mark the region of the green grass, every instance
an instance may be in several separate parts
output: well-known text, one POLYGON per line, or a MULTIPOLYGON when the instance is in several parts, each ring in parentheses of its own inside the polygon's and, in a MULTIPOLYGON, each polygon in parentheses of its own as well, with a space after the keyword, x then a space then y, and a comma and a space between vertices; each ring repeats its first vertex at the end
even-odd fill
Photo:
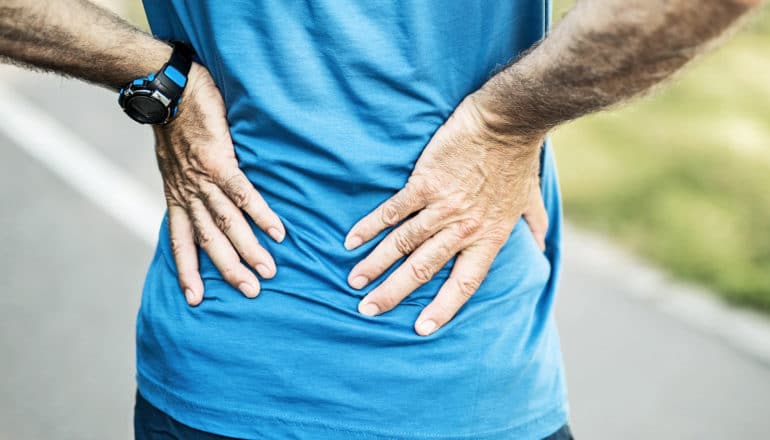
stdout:
POLYGON ((653 260, 673 274, 708 286, 731 302, 770 312, 770 81, 767 73, 770 69, 770 22, 766 11, 746 29, 716 51, 701 58, 664 89, 620 109, 587 117, 558 129, 554 138, 567 218, 578 224, 607 234, 639 254, 653 260))

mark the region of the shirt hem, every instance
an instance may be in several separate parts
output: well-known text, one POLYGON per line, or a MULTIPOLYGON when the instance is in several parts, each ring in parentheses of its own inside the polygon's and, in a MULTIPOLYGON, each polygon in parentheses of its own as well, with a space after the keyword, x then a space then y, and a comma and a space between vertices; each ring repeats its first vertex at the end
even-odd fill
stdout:
POLYGON ((253 438, 297 438, 317 439, 336 438, 343 434, 348 438, 375 440, 501 440, 510 438, 540 440, 555 432, 569 421, 566 403, 562 402, 539 415, 521 424, 495 430, 476 433, 451 435, 433 434, 419 434, 358 428, 347 425, 332 424, 324 421, 277 413, 247 413, 231 408, 225 412, 204 406, 199 403, 186 400, 137 371, 136 379, 139 391, 148 402, 179 422, 199 430, 223 436, 248 439, 253 438), (258 431, 261 425, 272 437, 267 437, 268 433, 258 431), (247 430, 237 426, 250 426, 247 430))

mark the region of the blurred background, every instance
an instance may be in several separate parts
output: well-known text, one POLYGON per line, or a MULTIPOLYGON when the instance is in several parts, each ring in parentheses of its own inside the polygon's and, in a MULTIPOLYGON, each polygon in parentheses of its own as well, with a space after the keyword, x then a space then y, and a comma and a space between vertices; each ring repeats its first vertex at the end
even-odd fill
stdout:
MULTIPOLYGON (((703 57, 667 86, 644 99, 620 110, 595 115, 561 128, 555 135, 566 207, 570 220, 610 236, 629 249, 654 261, 675 275, 704 284, 730 302, 770 313, 770 136, 770 82, 766 73, 770 67, 770 16, 766 7, 759 16, 718 50, 703 57)), ((572 1, 556 1, 554 20, 568 10, 572 1)))
MULTIPOLYGON (((565 261, 557 312, 565 358, 574 431, 579 439, 721 439, 770 438, 770 241, 770 56, 770 14, 766 8, 734 37, 697 61, 667 86, 630 105, 582 119, 556 130, 554 139, 568 225, 564 245, 565 261)), ((113 93, 78 82, 4 66, 0 70, 0 221, 0 423, 0 439, 130 439, 134 386, 134 325, 144 275, 151 257, 164 202, 149 130, 132 123, 118 110, 113 93)), ((102 0, 105 4, 141 27, 146 27, 139 0, 102 0)), ((554 22, 570 8, 572 1, 555 1, 554 22)))

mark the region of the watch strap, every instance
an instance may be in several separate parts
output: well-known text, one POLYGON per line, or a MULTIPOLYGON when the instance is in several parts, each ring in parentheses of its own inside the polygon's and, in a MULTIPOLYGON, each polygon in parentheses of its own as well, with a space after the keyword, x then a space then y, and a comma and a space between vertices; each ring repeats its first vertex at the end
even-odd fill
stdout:
POLYGON ((188 76, 192 65, 193 49, 186 43, 179 41, 171 41, 173 49, 170 59, 159 71, 155 77, 154 81, 160 90, 171 102, 175 102, 179 100, 186 85, 188 76))
POLYGON ((169 60, 162 66, 160 70, 145 77, 136 79, 129 83, 120 90, 118 100, 119 105, 131 118, 140 123, 151 124, 165 124, 172 120, 177 114, 183 91, 188 82, 188 76, 192 66, 194 51, 192 47, 186 43, 179 41, 169 41, 173 48, 169 60))

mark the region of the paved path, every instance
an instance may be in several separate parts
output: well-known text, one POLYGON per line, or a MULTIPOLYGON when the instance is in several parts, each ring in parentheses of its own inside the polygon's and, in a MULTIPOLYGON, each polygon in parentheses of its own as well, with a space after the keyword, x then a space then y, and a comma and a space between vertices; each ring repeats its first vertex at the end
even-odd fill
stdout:
MULTIPOLYGON (((146 238, 87 197, 19 146, 17 126, 0 121, 0 183, 0 351, 0 439, 130 439, 134 383, 134 326, 141 286, 152 252, 146 238)), ((574 429, 579 439, 735 439, 770 437, 770 363, 701 322, 695 326, 682 320, 682 313, 668 313, 659 303, 628 292, 651 287, 638 277, 617 273, 619 263, 602 253, 587 252, 585 237, 568 228, 564 275, 557 310, 566 362, 574 429)), ((117 109, 114 96, 106 91, 55 77, 0 71, 1 82, 76 134, 153 195, 151 211, 162 207, 160 180, 154 163, 149 130, 131 124, 117 109)), ((719 328, 729 331, 734 325, 722 323, 719 328)), ((142 207, 125 205, 126 213, 142 207)), ((665 282, 659 293, 665 298, 665 282)))

